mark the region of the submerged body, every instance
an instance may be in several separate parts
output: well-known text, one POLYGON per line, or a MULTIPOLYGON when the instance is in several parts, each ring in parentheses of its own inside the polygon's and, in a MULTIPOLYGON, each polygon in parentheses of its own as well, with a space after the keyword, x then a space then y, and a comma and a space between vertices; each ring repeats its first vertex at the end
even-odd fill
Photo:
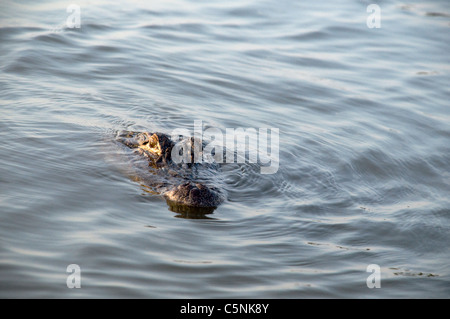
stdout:
POLYGON ((211 172, 217 173, 218 166, 198 163, 178 164, 172 160, 172 151, 175 145, 168 135, 160 133, 136 132, 126 131, 118 134, 117 140, 131 149, 141 159, 145 159, 148 166, 143 165, 141 160, 138 171, 139 178, 145 184, 164 196, 172 210, 179 212, 188 212, 194 210, 207 213, 213 211, 224 199, 223 192, 217 187, 205 184, 204 181, 197 180, 198 174, 202 169, 211 172))

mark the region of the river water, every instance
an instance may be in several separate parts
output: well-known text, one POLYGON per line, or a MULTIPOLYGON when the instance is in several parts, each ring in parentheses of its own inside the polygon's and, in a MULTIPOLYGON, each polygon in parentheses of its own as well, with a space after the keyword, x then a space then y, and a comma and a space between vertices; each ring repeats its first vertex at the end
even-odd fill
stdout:
POLYGON ((450 298, 450 102, 450 5, 448 1, 378 1, 378 10, 366 12, 372 1, 126 1, 77 1, 75 9, 64 1, 1 1, 0 13, 0 298, 450 298), (279 167, 274 174, 261 174, 258 164, 223 164, 219 174, 228 198, 211 215, 191 216, 171 211, 162 196, 150 192, 128 173, 129 164, 113 140, 117 130, 146 130, 168 133, 177 128, 193 130, 195 121, 202 121, 203 128, 279 128, 279 167), (73 264, 79 265, 81 289, 69 289, 67 266, 73 264), (380 288, 369 288, 371 282, 381 284, 380 288), (366 271, 375 263, 374 272, 366 271))

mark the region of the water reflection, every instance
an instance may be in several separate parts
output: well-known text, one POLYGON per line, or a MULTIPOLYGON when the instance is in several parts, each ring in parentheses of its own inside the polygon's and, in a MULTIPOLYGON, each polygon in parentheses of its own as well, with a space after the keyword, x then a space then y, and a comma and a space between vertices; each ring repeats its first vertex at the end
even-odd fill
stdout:
POLYGON ((191 206, 181 205, 178 203, 166 199, 170 211, 177 213, 178 214, 174 217, 180 218, 191 219, 215 219, 208 216, 206 216, 212 214, 217 207, 197 207, 191 206))

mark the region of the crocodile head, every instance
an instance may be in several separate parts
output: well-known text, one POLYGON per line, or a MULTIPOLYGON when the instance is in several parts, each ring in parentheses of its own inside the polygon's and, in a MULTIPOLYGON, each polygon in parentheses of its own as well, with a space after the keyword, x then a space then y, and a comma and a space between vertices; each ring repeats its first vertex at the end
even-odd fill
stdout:
POLYGON ((135 152, 145 156, 149 161, 152 166, 157 167, 167 166, 171 161, 171 151, 174 144, 167 135, 160 133, 137 132, 127 131, 118 132, 117 141, 127 146, 135 151, 135 152))
POLYGON ((194 211, 213 210, 224 201, 224 195, 218 188, 199 183, 187 175, 185 171, 193 168, 173 163, 171 159, 171 151, 175 144, 168 135, 161 133, 134 132, 126 131, 118 134, 118 141, 132 149, 136 152, 146 157, 155 174, 159 173, 166 177, 165 182, 160 184, 159 179, 155 178, 143 178, 149 186, 157 188, 164 189, 163 194, 172 210, 178 212, 194 211), (168 188, 167 184, 171 185, 168 188))

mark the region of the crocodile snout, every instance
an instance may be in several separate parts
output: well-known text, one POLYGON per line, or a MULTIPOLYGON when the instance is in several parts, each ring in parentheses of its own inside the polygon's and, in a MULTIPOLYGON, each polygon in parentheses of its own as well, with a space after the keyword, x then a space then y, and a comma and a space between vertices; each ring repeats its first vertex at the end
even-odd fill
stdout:
POLYGON ((207 186, 200 183, 195 183, 187 182, 176 186, 165 194, 166 198, 173 202, 185 205, 197 207, 217 207, 223 200, 223 196, 215 189, 207 186))

